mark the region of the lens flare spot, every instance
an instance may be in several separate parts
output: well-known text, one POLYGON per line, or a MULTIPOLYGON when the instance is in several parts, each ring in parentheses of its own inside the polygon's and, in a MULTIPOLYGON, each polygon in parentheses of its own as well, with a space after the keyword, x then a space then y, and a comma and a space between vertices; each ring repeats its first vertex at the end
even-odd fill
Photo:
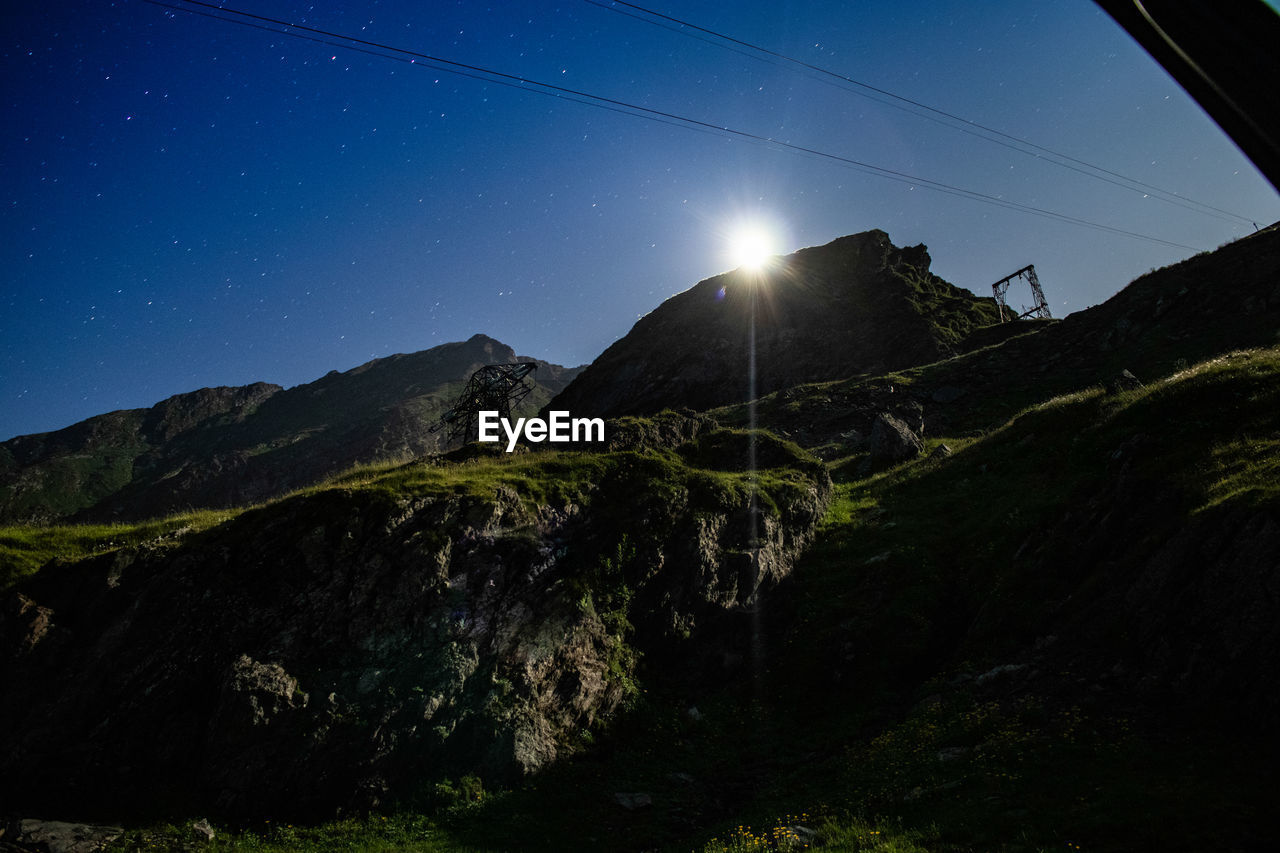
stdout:
POLYGON ((776 251, 775 241, 772 234, 760 225, 744 225, 735 230, 730 237, 729 246, 729 258, 733 265, 749 271, 758 271, 764 268, 771 260, 776 251))

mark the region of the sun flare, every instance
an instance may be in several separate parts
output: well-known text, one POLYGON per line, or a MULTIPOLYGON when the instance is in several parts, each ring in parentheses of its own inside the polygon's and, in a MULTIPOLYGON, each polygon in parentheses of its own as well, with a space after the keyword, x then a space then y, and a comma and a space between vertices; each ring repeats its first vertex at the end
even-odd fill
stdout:
POLYGON ((735 266, 750 271, 760 271, 769 263, 776 251, 774 236, 764 227, 757 225, 744 225, 735 230, 730 236, 729 247, 730 262, 735 266))

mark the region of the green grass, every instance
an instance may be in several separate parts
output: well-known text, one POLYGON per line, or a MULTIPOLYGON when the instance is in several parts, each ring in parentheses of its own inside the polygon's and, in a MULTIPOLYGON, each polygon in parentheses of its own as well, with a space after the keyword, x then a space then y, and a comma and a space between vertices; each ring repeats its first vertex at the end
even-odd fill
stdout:
MULTIPOLYGON (((478 451, 479 455, 461 462, 397 464, 359 468, 298 494, 311 495, 340 489, 376 493, 398 501, 453 495, 490 499, 501 491, 517 497, 526 510, 536 513, 538 506, 589 506, 599 502, 601 494, 626 494, 626 500, 663 503, 670 507, 688 507, 703 511, 719 511, 741 506, 753 495, 764 513, 777 516, 782 508, 814 489, 814 477, 825 477, 820 464, 800 448, 761 432, 756 438, 768 451, 758 471, 745 470, 746 446, 751 437, 744 431, 722 431, 728 438, 715 439, 714 452, 699 450, 687 452, 654 449, 597 453, 547 451, 521 454, 478 451), (642 492, 635 491, 634 483, 644 483, 642 492)), ((623 527, 631 513, 626 505, 601 507, 623 527)))
POLYGON ((13 525, 0 527, 0 592, 36 572, 51 560, 72 562, 92 556, 147 544, 172 543, 189 533, 211 528, 238 515, 240 510, 208 510, 182 514, 159 520, 135 523, 72 525, 13 525))
POLYGON ((432 462, 394 463, 356 468, 329 481, 302 491, 306 494, 341 488, 383 492, 405 498, 428 495, 451 494, 491 497, 500 487, 511 489, 529 506, 583 499, 601 478, 609 463, 604 457, 569 453, 510 454, 481 451, 481 455, 465 461, 436 463, 432 462))
MULTIPOLYGON (((766 511, 777 512, 776 498, 812 487, 809 478, 785 464, 805 463, 811 474, 818 465, 797 447, 762 434, 774 465, 753 473, 734 461, 735 470, 715 470, 714 464, 730 464, 734 450, 745 460, 746 433, 736 433, 719 445, 716 459, 683 458, 672 450, 625 451, 603 454, 554 451, 512 454, 477 449, 475 457, 458 461, 390 461, 352 469, 325 482, 289 494, 269 504, 340 491, 375 494, 400 502, 416 498, 458 495, 491 500, 501 490, 516 496, 528 511, 545 505, 589 504, 601 483, 611 478, 643 481, 667 499, 690 495, 707 506, 734 506, 754 491, 766 511)), ((179 537, 186 533, 209 529, 254 508, 189 512, 162 519, 134 523, 67 525, 11 525, 0 528, 0 589, 8 588, 54 559, 69 562, 106 552, 179 537)))
MULTIPOLYGON (((820 799, 847 812, 849 827, 877 813, 902 815, 931 849, 1126 849, 1151 844, 1190 851, 1258 831, 1263 800, 1274 793, 1248 733, 1239 740, 1180 721, 1152 731, 1134 731, 1119 709, 1084 711, 1054 694, 1026 694, 1006 704, 927 684, 932 673, 975 655, 962 671, 979 673, 1035 640, 1052 611, 1050 606, 1091 581, 1036 548, 1072 507, 1087 507, 1123 476, 1137 494, 1162 495, 1168 515, 1150 520, 1138 541, 1124 544, 1136 560, 1197 515, 1216 508, 1276 506, 1280 457, 1280 350, 1232 353, 1136 391, 1111 396, 1096 387, 1029 406, 980 439, 941 438, 956 452, 950 458, 917 460, 868 478, 841 475, 819 538, 799 564, 783 629, 780 693, 806 699, 774 708, 810 735, 788 747, 827 754, 844 743, 844 758, 817 761, 785 786, 794 793, 818 789, 808 800, 776 802, 791 808, 813 808, 820 799), (948 698, 945 704, 901 717, 901 709, 933 690, 948 698), (968 749, 953 761, 939 762, 939 751, 968 749), (814 684, 829 707, 814 708, 814 684), (1221 757, 1229 754, 1242 770, 1233 772, 1221 757), (1192 815, 1185 809, 1188 796, 1198 804, 1192 815)), ((830 828, 819 840, 842 850, 830 828)))
MULTIPOLYGON (((1073 507, 1082 508, 1124 477, 1136 493, 1162 496, 1164 510, 1123 547, 1138 558, 1209 509, 1276 507, 1280 492, 1280 350, 1267 349, 1226 355, 1139 390, 1113 396, 1091 389, 1031 406, 982 439, 951 443, 958 451, 946 460, 918 460, 871 478, 838 484, 820 539, 797 567, 794 614, 787 638, 788 683, 792 691, 820 682, 840 665, 858 681, 863 707, 911 701, 934 689, 949 701, 911 714, 868 739, 851 737, 844 778, 831 784, 851 809, 888 810, 943 827, 939 849, 990 849, 1018 838, 1025 849, 1054 849, 1086 841, 1091 849, 1131 849, 1157 838, 1169 849, 1196 849, 1247 829, 1214 826, 1204 815, 1248 815, 1255 832, 1266 777, 1247 733, 1238 742, 1207 728, 1183 743, 1170 733, 1132 731, 1120 712, 1099 710, 1087 714, 1056 696, 1024 695, 1015 702, 994 704, 941 687, 920 686, 938 666, 977 656, 965 669, 979 673, 1039 636, 1052 613, 1052 603, 1072 594, 1087 599, 1088 566, 1072 573, 1037 546, 1073 507), (937 753, 950 747, 970 750, 954 761, 938 762, 937 753), (1216 755, 1231 755, 1247 769, 1234 774, 1216 755), (1203 809, 1193 817, 1185 809, 1189 796, 1203 809), (832 650, 850 650, 844 662, 832 650)), ((834 717, 820 723, 841 730, 834 717)))

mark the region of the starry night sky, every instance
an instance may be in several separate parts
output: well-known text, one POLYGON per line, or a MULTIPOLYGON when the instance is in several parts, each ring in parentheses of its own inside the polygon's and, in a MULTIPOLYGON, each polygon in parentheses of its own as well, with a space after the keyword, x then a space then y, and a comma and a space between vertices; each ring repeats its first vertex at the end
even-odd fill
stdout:
POLYGON ((568 365, 589 362, 663 299, 731 266, 724 248, 733 223, 759 217, 772 225, 780 253, 879 227, 899 245, 927 243, 938 275, 985 296, 992 281, 1034 262, 1056 317, 1101 302, 1139 274, 1233 239, 1280 218, 1278 196, 1208 118, 1126 34, 1088 0, 992 2, 650 1, 649 8, 867 83, 1230 212, 1206 216, 963 133, 829 77, 624 9, 582 0, 430 3, 395 0, 309 4, 278 0, 236 0, 235 8, 631 103, 1182 244, 1176 247, 1070 224, 877 176, 824 157, 612 111, 435 69, 132 1, 55 2, 7 8, 0 61, 0 253, 0 438, 54 429, 109 410, 148 406, 176 392, 263 380, 291 386, 389 354, 415 351, 484 332, 529 355, 568 365))

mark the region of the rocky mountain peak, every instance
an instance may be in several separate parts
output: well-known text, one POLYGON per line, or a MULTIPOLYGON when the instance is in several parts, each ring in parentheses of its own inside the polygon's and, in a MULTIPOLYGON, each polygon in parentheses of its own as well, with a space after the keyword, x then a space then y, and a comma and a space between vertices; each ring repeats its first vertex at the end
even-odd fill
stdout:
POLYGON ((795 384, 924 364, 956 353, 960 340, 972 329, 997 321, 994 302, 953 286, 929 271, 931 260, 925 246, 897 248, 883 230, 870 230, 785 256, 762 275, 739 270, 712 277, 673 297, 640 320, 626 336, 608 348, 553 404, 584 415, 643 414, 669 407, 705 408, 737 402, 795 384), (748 373, 754 339, 754 385, 748 373))
POLYGON ((477 333, 465 342, 465 346, 478 348, 487 355, 499 361, 514 360, 516 356, 514 349, 499 341, 481 333, 477 333))

